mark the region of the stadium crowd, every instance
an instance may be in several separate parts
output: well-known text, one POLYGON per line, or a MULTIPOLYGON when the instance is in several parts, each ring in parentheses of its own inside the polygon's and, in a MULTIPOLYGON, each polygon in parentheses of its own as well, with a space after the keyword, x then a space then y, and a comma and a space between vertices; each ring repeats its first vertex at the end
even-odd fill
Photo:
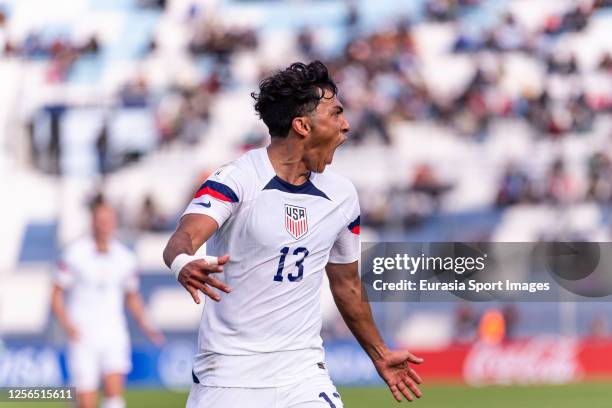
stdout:
MULTIPOLYGON (((496 17, 496 23, 474 30, 467 21, 470 16, 485 6, 476 0, 429 0, 423 3, 422 19, 400 17, 396 25, 367 30, 360 25, 364 18, 355 2, 347 2, 343 31, 346 42, 335 52, 323 51, 324 38, 306 26, 295 30, 295 52, 305 59, 321 59, 327 62, 341 86, 341 93, 352 126, 351 143, 355 146, 376 142, 392 149, 399 139, 407 136, 394 130, 397 122, 429 123, 444 127, 461 140, 483 142, 492 135, 491 127, 500 120, 520 121, 528 125, 533 143, 592 133, 597 119, 612 113, 612 56, 609 51, 602 53, 595 67, 584 65, 563 43, 564 34, 585 32, 598 12, 612 6, 608 0, 584 1, 561 12, 551 12, 538 26, 529 28, 508 9, 496 17), (424 24, 442 24, 450 28, 453 38, 442 56, 464 56, 471 66, 471 73, 463 85, 451 93, 436 92, 435 85, 426 80, 423 45, 418 42, 416 31, 424 24), (520 55, 540 70, 539 83, 512 89, 506 86, 510 76, 515 75, 505 64, 507 55, 520 55), (588 86, 587 77, 597 79, 598 86, 588 86)), ((206 138, 215 104, 219 97, 236 85, 232 67, 236 55, 259 52, 261 31, 254 25, 231 25, 196 1, 188 7, 181 21, 188 38, 183 45, 198 73, 197 80, 185 81, 174 80, 160 86, 140 70, 125 81, 117 90, 109 111, 139 108, 151 109, 154 116, 156 148, 161 149, 174 145, 194 146, 206 138)), ((600 203, 610 201, 608 152, 595 152, 583 165, 585 171, 576 175, 565 166, 563 156, 551 160, 539 174, 531 174, 522 163, 500 163, 508 168, 501 172, 497 193, 490 196, 490 207, 527 203, 595 200, 600 203)), ((429 215, 443 210, 445 201, 455 184, 439 173, 436 163, 414 163, 412 176, 406 177, 403 185, 389 185, 382 203, 365 203, 364 224, 381 227, 398 220, 391 207, 392 197, 404 197, 397 210, 406 227, 417 224, 429 215)), ((69 81, 74 61, 86 54, 98 55, 107 45, 94 35, 80 42, 62 37, 46 39, 36 30, 17 43, 5 34, 4 55, 29 59, 49 59, 49 81, 69 81)), ((95 143, 99 173, 107 174, 137 160, 148 152, 117 151, 113 146, 109 126, 104 126, 95 143)), ((52 126, 51 136, 39 155, 51 154, 54 163, 60 163, 61 128, 52 126)), ((164 30, 153 31, 143 52, 149 56, 162 51, 164 30)), ((265 142, 266 136, 247 129, 241 149, 265 142)), ((45 106, 55 122, 71 106, 45 106)), ((143 6, 157 7, 161 17, 171 12, 164 2, 143 2, 143 6)), ((274 68, 262 61, 259 78, 274 68)), ((11 17, 8 13, 0 18, 0 27, 11 17)), ((59 174, 59 164, 45 168, 59 174)), ((155 197, 143 197, 143 202, 153 202, 155 197)))

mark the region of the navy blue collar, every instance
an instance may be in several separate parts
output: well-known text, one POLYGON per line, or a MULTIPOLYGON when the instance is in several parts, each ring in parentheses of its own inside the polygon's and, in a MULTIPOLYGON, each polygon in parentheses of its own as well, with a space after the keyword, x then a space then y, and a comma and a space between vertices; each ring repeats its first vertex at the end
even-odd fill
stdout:
POLYGON ((303 194, 317 196, 324 198, 331 201, 329 197, 322 191, 317 188, 309 179, 304 183, 300 185, 294 185, 287 182, 276 175, 268 182, 268 184, 262 190, 277 190, 289 193, 296 194, 303 194))

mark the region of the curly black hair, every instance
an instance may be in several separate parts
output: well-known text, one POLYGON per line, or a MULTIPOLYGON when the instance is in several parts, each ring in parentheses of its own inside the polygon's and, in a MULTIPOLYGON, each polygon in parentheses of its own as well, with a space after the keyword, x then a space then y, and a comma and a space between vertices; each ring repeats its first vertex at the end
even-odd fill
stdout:
POLYGON ((286 137, 291 129, 292 120, 296 117, 302 116, 315 110, 323 96, 325 90, 331 91, 333 96, 337 95, 337 86, 329 74, 327 67, 321 62, 317 60, 307 64, 299 62, 291 64, 287 69, 277 72, 261 81, 259 85, 259 93, 251 92, 251 96, 255 101, 255 110, 268 128, 271 136, 276 137, 286 137))

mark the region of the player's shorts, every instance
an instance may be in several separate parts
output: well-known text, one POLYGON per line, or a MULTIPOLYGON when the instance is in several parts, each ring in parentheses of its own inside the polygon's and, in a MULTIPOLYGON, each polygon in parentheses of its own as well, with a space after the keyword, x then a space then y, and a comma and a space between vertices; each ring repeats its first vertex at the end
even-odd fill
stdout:
POLYGON ((94 391, 98 389, 101 376, 118 373, 127 374, 132 369, 131 360, 131 353, 129 342, 120 342, 105 344, 94 344, 81 341, 76 343, 71 343, 68 348, 68 366, 70 374, 71 382, 78 392, 94 391))
POLYGON ((339 394, 326 371, 317 375, 302 379, 297 383, 290 385, 272 388, 211 387, 200 384, 193 384, 185 408, 313 408, 344 408, 339 394))

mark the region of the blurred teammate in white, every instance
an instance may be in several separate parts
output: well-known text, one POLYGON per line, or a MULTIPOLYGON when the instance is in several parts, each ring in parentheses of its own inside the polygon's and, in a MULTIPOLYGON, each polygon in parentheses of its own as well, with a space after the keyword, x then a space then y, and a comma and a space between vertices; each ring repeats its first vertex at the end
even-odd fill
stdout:
POLYGON ((144 312, 143 301, 138 291, 139 284, 136 272, 136 258, 130 250, 115 239, 116 219, 114 209, 98 196, 92 205, 92 234, 73 243, 64 251, 55 278, 55 283, 52 294, 52 310, 68 337, 68 367, 72 384, 76 387, 78 406, 82 408, 97 407, 97 392, 101 377, 104 385, 104 408, 124 408, 125 404, 122 396, 125 377, 131 369, 131 351, 124 307, 124 301, 141 328, 154 344, 159 345, 164 341, 163 335, 148 322, 144 312))
POLYGON ((261 82, 259 94, 253 94, 256 111, 267 126, 272 140, 268 147, 254 150, 216 171, 198 190, 164 251, 164 260, 196 302, 200 303, 198 290, 207 296, 200 328, 198 351, 193 364, 193 385, 187 403, 187 408, 342 408, 342 401, 326 370, 321 336, 320 292, 326 270, 334 299, 346 323, 371 359, 396 399, 420 397, 418 376, 408 364, 423 361, 407 351, 392 351, 387 348, 376 329, 368 302, 362 300, 362 288, 358 271, 360 216, 357 192, 348 180, 324 168, 332 162, 335 149, 346 140, 349 126, 337 97, 337 88, 323 63, 316 61, 308 65, 297 63, 261 82), (208 255, 204 260, 193 255, 205 241, 208 255))

